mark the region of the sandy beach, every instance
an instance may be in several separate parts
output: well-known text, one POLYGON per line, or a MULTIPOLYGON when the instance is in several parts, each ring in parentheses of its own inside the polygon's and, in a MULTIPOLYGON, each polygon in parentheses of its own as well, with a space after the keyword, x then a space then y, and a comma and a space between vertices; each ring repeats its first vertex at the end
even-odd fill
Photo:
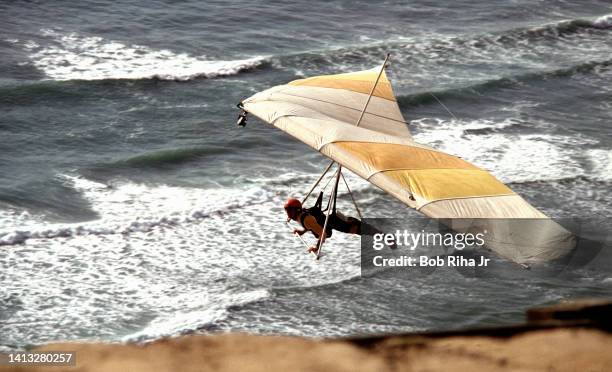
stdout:
POLYGON ((0 371, 69 371, 73 372, 114 371, 221 371, 378 371, 569 371, 608 371, 612 369, 612 335, 599 330, 582 328, 560 328, 528 332, 507 338, 480 336, 458 336, 439 338, 431 338, 415 336, 391 336, 366 347, 347 341, 319 341, 294 337, 262 336, 235 334, 208 336, 190 336, 161 340, 143 346, 110 344, 52 344, 35 349, 39 351, 65 350, 76 351, 77 359, 76 366, 66 367, 33 366, 15 367, 0 367, 0 371))
POLYGON ((250 372, 291 371, 526 371, 612 371, 612 337, 608 315, 612 302, 600 300, 583 300, 531 309, 526 314, 527 322, 511 326, 358 338, 319 340, 297 337, 238 334, 194 335, 162 339, 147 344, 59 343, 46 345, 30 350, 36 352, 76 352, 76 364, 69 366, 0 366, 0 371, 67 371, 74 372, 131 371, 135 372, 154 371, 246 371, 250 372))

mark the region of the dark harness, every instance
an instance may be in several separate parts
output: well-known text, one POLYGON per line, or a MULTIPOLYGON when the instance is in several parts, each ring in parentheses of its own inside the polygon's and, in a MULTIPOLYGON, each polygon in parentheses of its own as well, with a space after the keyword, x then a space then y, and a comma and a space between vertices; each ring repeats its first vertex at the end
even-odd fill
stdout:
MULTIPOLYGON (((313 216, 322 229, 325 225, 326 216, 325 212, 330 208, 329 204, 326 209, 322 209, 322 202, 323 192, 320 193, 313 207, 302 209, 302 213, 299 222, 304 229, 307 229, 305 225, 304 221, 307 216, 313 216)), ((326 228, 326 237, 331 237, 333 228, 336 224, 336 214, 335 205, 333 205, 332 209, 326 228)), ((313 231, 312 231, 315 236, 318 235, 313 231)))

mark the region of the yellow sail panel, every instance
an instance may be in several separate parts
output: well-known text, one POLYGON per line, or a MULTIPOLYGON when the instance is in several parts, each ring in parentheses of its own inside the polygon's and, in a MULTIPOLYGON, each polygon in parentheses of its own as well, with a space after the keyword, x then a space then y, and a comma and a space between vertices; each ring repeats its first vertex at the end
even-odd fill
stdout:
POLYGON ((515 194, 512 190, 487 172, 482 170, 472 169, 422 169, 418 170, 401 170, 384 172, 385 175, 393 179, 398 183, 409 190, 413 194, 424 201, 418 204, 424 204, 429 202, 446 199, 477 197, 508 195, 515 194))
POLYGON ((412 169, 480 169, 475 166, 457 157, 438 151, 414 146, 398 144, 367 142, 336 142, 332 145, 345 154, 343 161, 348 162, 362 162, 367 164, 372 168, 372 173, 389 170, 412 169))
MULTIPOLYGON (((287 85, 296 86, 309 86, 326 88, 341 89, 364 94, 369 94, 378 75, 380 68, 350 73, 346 73, 333 75, 326 75, 313 77, 292 81, 287 85)), ((391 85, 384 71, 383 71, 374 91, 373 96, 382 98, 393 101, 396 101, 391 85)))

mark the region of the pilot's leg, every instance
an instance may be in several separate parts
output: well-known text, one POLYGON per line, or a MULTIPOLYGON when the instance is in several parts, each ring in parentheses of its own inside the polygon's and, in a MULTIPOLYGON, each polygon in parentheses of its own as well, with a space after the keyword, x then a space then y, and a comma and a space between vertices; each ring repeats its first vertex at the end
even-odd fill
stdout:
POLYGON ((334 222, 333 228, 337 230, 345 233, 356 234, 361 234, 361 222, 359 219, 352 217, 348 217, 344 215, 340 212, 336 212, 334 222))

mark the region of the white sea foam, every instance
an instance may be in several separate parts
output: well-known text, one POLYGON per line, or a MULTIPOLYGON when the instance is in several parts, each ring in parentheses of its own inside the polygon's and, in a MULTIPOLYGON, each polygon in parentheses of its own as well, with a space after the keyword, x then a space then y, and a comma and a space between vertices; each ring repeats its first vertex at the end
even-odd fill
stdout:
POLYGON ((139 45, 128 45, 117 41, 107 40, 101 37, 80 35, 75 33, 62 33, 52 30, 44 30, 42 34, 53 41, 45 46, 40 46, 32 41, 24 42, 24 48, 30 52, 30 58, 34 66, 41 70, 50 78, 56 80, 90 80, 113 79, 142 79, 155 78, 165 80, 188 80, 199 77, 211 78, 221 76, 235 75, 242 71, 254 68, 262 64, 265 59, 261 56, 237 60, 209 60, 202 56, 194 56, 184 53, 177 53, 167 50, 161 50, 139 45))
POLYGON ((112 187, 82 178, 71 176, 63 176, 65 180, 87 198, 96 202, 101 218, 93 223, 46 225, 44 227, 30 226, 26 229, 18 228, 12 231, 0 232, 0 246, 20 244, 29 239, 44 239, 85 235, 128 234, 132 232, 147 232, 159 226, 169 226, 192 222, 208 217, 213 213, 222 213, 233 208, 243 207, 255 203, 260 203, 270 198, 264 190, 257 188, 246 190, 234 190, 216 189, 210 190, 188 189, 166 186, 161 186, 154 188, 140 184, 128 184, 112 187))
POLYGON ((463 158, 490 171, 503 182, 519 182, 562 179, 585 175, 588 171, 581 164, 582 147, 598 143, 596 139, 578 136, 569 136, 557 134, 530 134, 510 133, 503 131, 504 128, 521 123, 516 119, 506 119, 502 121, 495 121, 484 119, 470 121, 454 120, 448 121, 430 118, 412 120, 413 125, 418 126, 420 131, 416 136, 417 141, 431 145, 444 151, 463 158))
POLYGON ((606 149, 591 149, 586 152, 592 165, 592 169, 590 177, 595 179, 604 181, 608 181, 612 180, 612 150, 606 149))
POLYGON ((598 18, 593 22, 593 26, 599 28, 612 28, 612 14, 608 14, 610 15, 605 15, 598 18))
MULTIPOLYGON (((336 282, 359 275, 359 237, 339 234, 326 247, 326 262, 316 262, 290 233, 284 222, 282 206, 289 187, 276 184, 277 179, 262 179, 262 185, 254 188, 237 187, 206 189, 126 183, 109 186, 78 177, 65 176, 66 183, 78 190, 100 216, 99 220, 74 224, 54 224, 34 223, 24 233, 28 238, 21 244, 3 247, 0 252, 0 288, 6 288, 5 299, 15 299, 19 313, 11 315, 11 332, 5 335, 5 341, 12 344, 39 343, 61 339, 101 337, 109 339, 146 341, 162 335, 174 335, 225 322, 232 306, 250 303, 270 296, 263 288, 313 286, 336 282)), ((292 182, 291 186, 306 189, 312 179, 305 177, 292 182)), ((280 179, 293 179, 281 173, 280 179)))
MULTIPOLYGON (((173 302, 173 307, 178 307, 182 310, 179 312, 168 311, 171 315, 157 318, 140 331, 123 337, 120 341, 127 342, 133 342, 153 340, 161 337, 179 335, 184 332, 196 330, 225 318, 228 314, 227 309, 231 306, 238 306, 243 305, 269 297, 269 291, 262 289, 233 294, 227 293, 212 294, 208 291, 200 293, 191 293, 187 296, 178 295, 173 302)), ((160 306, 167 306, 167 303, 160 306)))

